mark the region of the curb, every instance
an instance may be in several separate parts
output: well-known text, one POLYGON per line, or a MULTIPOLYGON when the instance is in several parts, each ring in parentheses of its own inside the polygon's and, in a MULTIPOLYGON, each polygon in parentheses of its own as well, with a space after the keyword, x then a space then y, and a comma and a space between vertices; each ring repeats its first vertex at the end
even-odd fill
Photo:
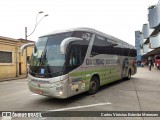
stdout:
POLYGON ((10 81, 15 80, 22 79, 26 78, 26 76, 22 76, 20 77, 10 78, 4 79, 0 79, 0 82, 10 81))

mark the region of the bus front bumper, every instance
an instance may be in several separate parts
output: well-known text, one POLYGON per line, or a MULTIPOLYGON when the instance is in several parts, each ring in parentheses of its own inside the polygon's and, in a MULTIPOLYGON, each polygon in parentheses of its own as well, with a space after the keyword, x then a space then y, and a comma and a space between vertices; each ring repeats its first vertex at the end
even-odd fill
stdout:
MULTIPOLYGON (((42 79, 31 77, 33 76, 28 76, 28 86, 31 92, 41 95, 48 96, 50 97, 63 99, 68 97, 67 90, 68 81, 67 80, 59 81, 57 81, 52 83, 51 84, 49 80, 44 79, 44 81, 49 81, 44 83, 40 82, 42 81, 42 79)), ((54 79, 53 77, 52 79, 54 79)))

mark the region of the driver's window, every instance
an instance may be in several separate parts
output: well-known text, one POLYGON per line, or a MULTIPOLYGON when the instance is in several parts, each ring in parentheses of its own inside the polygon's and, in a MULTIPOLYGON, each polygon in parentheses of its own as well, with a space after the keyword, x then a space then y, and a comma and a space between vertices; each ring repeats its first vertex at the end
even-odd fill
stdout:
POLYGON ((76 65, 76 61, 75 54, 73 53, 70 54, 69 66, 75 66, 76 65))
POLYGON ((71 48, 69 60, 69 66, 72 67, 78 67, 79 66, 81 62, 80 63, 81 57, 81 52, 80 47, 76 46, 72 46, 71 48))

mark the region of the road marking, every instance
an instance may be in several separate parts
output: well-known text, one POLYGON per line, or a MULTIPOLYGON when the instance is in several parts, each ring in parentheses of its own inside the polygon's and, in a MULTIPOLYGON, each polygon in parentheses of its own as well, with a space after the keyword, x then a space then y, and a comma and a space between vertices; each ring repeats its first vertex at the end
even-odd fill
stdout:
POLYGON ((78 106, 74 107, 64 108, 52 110, 47 110, 50 111, 63 111, 68 110, 79 109, 83 108, 92 107, 99 106, 113 104, 109 102, 106 103, 101 103, 88 105, 82 106, 78 106))

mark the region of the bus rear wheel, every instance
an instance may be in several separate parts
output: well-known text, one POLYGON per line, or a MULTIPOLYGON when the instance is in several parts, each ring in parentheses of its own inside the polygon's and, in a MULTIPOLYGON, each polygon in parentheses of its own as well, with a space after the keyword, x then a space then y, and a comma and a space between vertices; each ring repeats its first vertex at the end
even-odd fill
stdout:
POLYGON ((92 95, 96 93, 97 93, 97 92, 99 88, 99 81, 96 77, 92 77, 92 80, 91 78, 89 89, 88 94, 92 95))
POLYGON ((129 68, 128 75, 126 78, 128 80, 132 79, 131 78, 131 70, 129 68))

